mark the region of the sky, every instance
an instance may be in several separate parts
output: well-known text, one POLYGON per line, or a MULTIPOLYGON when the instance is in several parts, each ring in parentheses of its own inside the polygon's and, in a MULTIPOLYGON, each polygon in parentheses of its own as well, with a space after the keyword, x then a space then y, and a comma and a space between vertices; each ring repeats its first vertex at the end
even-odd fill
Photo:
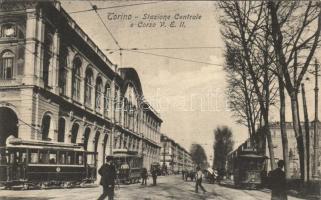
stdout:
MULTIPOLYGON (((226 82, 225 72, 223 70, 224 60, 223 56, 224 50, 224 45, 220 34, 219 13, 214 2, 208 1, 161 1, 157 2, 139 1, 90 1, 67 1, 62 1, 62 6, 107 56, 112 62, 120 67, 133 67, 138 72, 143 89, 144 96, 159 113, 163 121, 161 132, 169 136, 189 151, 192 143, 198 143, 202 145, 210 159, 213 154, 214 128, 225 125, 232 129, 236 147, 248 137, 247 128, 236 123, 227 105, 226 82), (113 8, 98 10, 99 16, 93 11, 75 13, 71 12, 91 9, 91 4, 100 8, 113 7, 113 8), (124 49, 131 49, 136 48, 141 50, 123 50, 121 58, 118 52, 119 46, 124 49), (191 15, 194 19, 176 19, 174 17, 191 15), (107 27, 108 31, 100 20, 99 15, 107 27), (149 48, 168 48, 150 50, 149 48), (122 5, 133 5, 119 8, 122 5), (169 57, 181 58, 174 59, 169 57), (194 47, 186 49, 186 47, 194 47)), ((270 119, 278 121, 277 111, 270 119)), ((308 105, 313 105, 313 99, 308 97, 308 105)), ((306 90, 311 93, 312 87, 306 90)))

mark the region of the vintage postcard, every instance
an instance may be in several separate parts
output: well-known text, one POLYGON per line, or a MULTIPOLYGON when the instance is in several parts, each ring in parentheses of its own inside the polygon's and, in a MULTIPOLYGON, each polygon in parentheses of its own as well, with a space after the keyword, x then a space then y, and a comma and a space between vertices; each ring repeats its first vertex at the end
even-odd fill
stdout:
POLYGON ((320 99, 321 25, 321 5, 319 1, 213 1, 59 0, 0 0, 0 200, 60 200, 117 199, 121 200, 218 199, 268 199, 279 200, 320 199, 321 175, 320 99))

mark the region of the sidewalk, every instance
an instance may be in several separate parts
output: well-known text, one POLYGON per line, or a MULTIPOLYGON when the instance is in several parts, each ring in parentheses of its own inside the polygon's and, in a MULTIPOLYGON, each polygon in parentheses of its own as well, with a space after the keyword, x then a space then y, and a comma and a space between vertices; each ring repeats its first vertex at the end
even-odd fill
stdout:
MULTIPOLYGON (((309 194, 301 192, 299 192, 295 190, 288 190, 287 193, 290 196, 311 200, 321 200, 321 196, 319 195, 309 194)), ((239 189, 243 189, 234 185, 234 182, 231 180, 225 179, 227 180, 223 180, 218 184, 225 187, 239 189)), ((256 190, 259 190, 266 193, 271 193, 271 190, 267 188, 260 188, 256 190)))

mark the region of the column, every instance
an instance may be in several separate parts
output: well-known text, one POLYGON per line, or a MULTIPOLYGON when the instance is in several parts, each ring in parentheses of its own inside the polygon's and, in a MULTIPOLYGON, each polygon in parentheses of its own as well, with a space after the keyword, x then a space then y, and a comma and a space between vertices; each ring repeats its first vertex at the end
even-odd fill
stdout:
POLYGON ((59 56, 58 58, 60 47, 60 39, 59 34, 57 29, 56 28, 53 38, 53 56, 51 60, 53 61, 52 66, 52 71, 50 71, 50 72, 52 76, 51 83, 49 81, 49 85, 53 88, 53 91, 57 94, 59 94, 59 89, 58 84, 59 78, 58 80, 59 74, 59 56))
POLYGON ((37 25, 38 21, 37 18, 36 9, 27 9, 26 12, 27 12, 26 27, 26 32, 25 57, 24 76, 22 82, 27 85, 31 85, 35 84, 34 79, 35 73, 37 73, 41 70, 36 68, 35 67, 37 63, 37 59, 39 59, 39 52, 39 50, 37 55, 36 53, 36 40, 40 38, 39 33, 36 32, 37 30, 42 29, 42 23, 41 23, 37 25))

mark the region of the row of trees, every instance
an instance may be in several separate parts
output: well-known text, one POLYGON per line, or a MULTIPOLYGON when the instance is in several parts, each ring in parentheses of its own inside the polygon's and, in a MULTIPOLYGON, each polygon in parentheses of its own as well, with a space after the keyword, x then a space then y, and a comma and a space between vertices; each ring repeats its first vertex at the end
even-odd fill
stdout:
POLYGON ((269 123, 270 106, 278 104, 279 108, 282 141, 286 175, 289 177, 288 143, 285 124, 286 119, 285 112, 286 105, 285 100, 287 94, 290 98, 291 102, 292 120, 299 154, 301 179, 306 181, 308 177, 307 156, 307 147, 306 138, 301 128, 298 100, 298 95, 301 84, 309 68, 314 68, 311 64, 320 41, 321 19, 321 12, 320 3, 316 1, 219 1, 218 6, 222 12, 220 19, 222 27, 221 31, 225 44, 225 69, 227 73, 229 102, 233 112, 239 123, 245 124, 248 128, 252 144, 259 149, 263 149, 265 137, 268 145, 271 168, 275 168, 274 156, 272 140, 269 123))

